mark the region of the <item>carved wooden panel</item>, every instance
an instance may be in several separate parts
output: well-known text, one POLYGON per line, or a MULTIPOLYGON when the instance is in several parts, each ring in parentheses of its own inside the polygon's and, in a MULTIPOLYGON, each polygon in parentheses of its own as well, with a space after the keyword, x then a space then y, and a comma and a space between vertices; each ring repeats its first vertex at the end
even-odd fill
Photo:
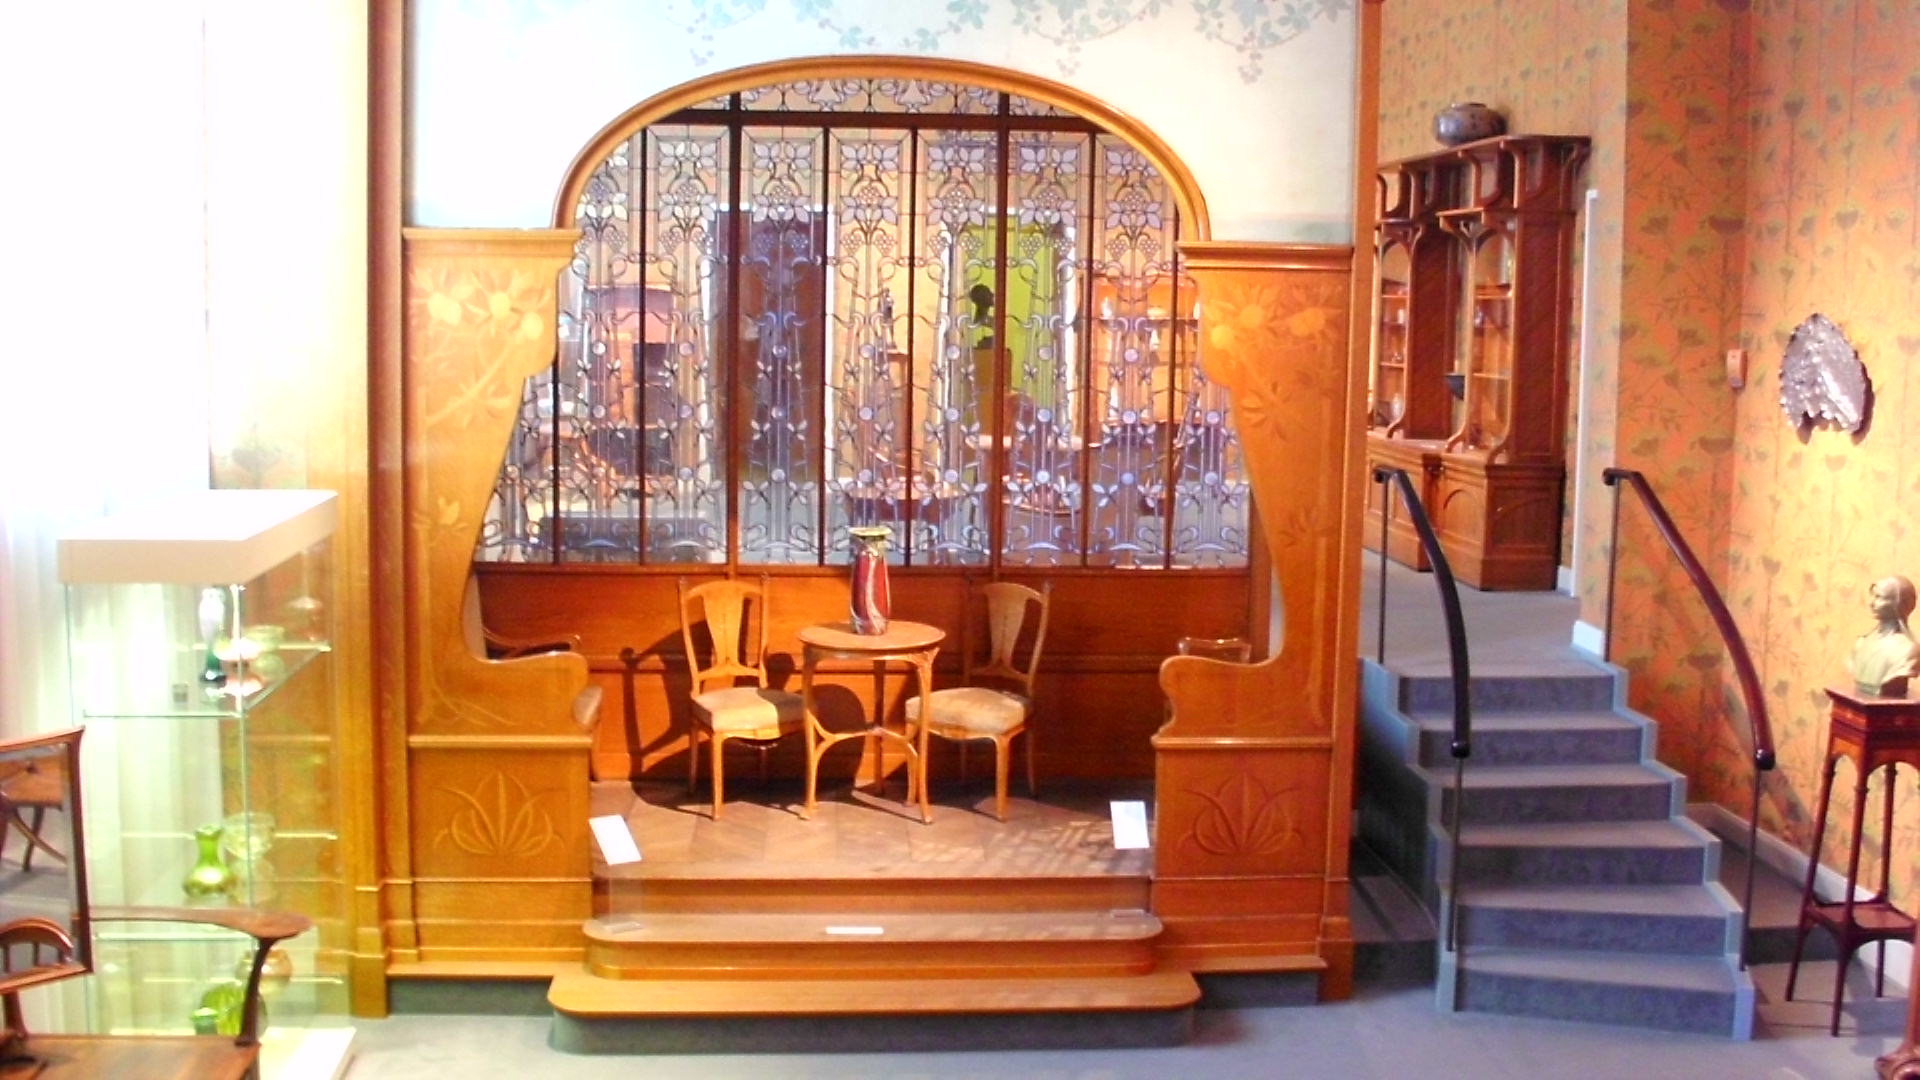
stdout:
POLYGON ((1363 394, 1349 362, 1350 250, 1246 244, 1183 244, 1201 293, 1203 356, 1209 378, 1227 387, 1247 457, 1256 508, 1280 590, 1285 634, 1278 654, 1261 664, 1237 665, 1195 657, 1172 656, 1160 668, 1174 716, 1157 735, 1155 912, 1168 924, 1167 957, 1200 969, 1224 963, 1240 968, 1323 966, 1322 994, 1339 997, 1350 987, 1352 945, 1347 913, 1346 871, 1353 751, 1358 535, 1365 495, 1361 487, 1363 394))
POLYGON ((556 275, 572 254, 574 235, 569 231, 405 231, 405 495, 406 759, 403 789, 388 796, 406 807, 407 883, 396 883, 389 896, 389 941, 402 959, 515 957, 532 948, 579 955, 578 923, 591 907, 587 818, 589 736, 574 722, 572 703, 589 679, 586 658, 564 653, 495 663, 472 653, 463 634, 462 609, 472 552, 526 379, 550 360, 555 337, 556 275), (491 883, 503 890, 535 880, 548 895, 546 920, 479 891, 462 911, 428 906, 449 880, 468 886, 491 883), (554 928, 571 921, 571 932, 563 939, 554 928))

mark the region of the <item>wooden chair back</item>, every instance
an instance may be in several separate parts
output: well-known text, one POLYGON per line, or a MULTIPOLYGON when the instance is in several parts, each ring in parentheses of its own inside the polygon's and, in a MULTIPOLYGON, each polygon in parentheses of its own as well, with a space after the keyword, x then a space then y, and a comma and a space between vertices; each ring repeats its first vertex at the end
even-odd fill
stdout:
POLYGON ((684 648, 692 678, 692 693, 703 693, 710 682, 725 680, 725 686, 736 685, 735 679, 747 678, 763 688, 768 682, 766 663, 768 623, 766 600, 768 579, 764 576, 756 582, 737 580, 716 581, 689 588, 683 578, 678 583, 681 628, 684 648), (706 627, 709 648, 708 661, 703 667, 694 629, 697 623, 706 627))
POLYGON ((981 662, 976 656, 977 649, 970 647, 963 652, 963 682, 969 686, 984 681, 1003 683, 1030 699, 1047 632, 1052 584, 1048 582, 1039 590, 1011 582, 992 582, 973 589, 985 606, 987 634, 985 661, 981 662), (1019 650, 1030 620, 1037 617, 1025 650, 1019 650))

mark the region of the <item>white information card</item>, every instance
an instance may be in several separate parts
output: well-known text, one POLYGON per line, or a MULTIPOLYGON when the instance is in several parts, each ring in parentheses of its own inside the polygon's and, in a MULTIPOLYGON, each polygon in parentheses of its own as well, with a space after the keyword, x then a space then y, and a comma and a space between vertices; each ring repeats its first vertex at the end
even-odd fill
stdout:
POLYGON ((1148 849, 1150 844, 1145 803, 1141 801, 1117 801, 1110 802, 1115 850, 1148 849))
POLYGON ((641 861, 642 855, 624 818, 618 814, 589 818, 589 824, 604 858, 609 867, 641 861))

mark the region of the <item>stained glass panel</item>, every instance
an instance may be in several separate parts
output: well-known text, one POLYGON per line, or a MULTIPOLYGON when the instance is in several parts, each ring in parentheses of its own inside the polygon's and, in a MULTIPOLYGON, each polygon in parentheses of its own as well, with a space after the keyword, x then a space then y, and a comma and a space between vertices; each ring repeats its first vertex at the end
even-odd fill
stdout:
MULTIPOLYGON (((1247 562, 1248 489, 1224 394, 1197 370, 1197 294, 1175 257, 1178 223, 1170 187, 1142 155, 1114 135, 1042 130, 1020 118, 1072 115, 1033 99, 1007 95, 1008 119, 989 128, 944 129, 914 116, 998 116, 1001 91, 925 80, 835 78, 743 91, 758 124, 656 124, 621 143, 590 173, 574 213, 583 236, 562 281, 555 365, 528 382, 475 557, 492 561, 805 564, 845 561, 848 525, 892 525, 894 559, 934 566, 1015 566, 1233 567, 1247 562), (779 112, 888 113, 872 125, 794 128, 779 112), (728 519, 730 499, 741 515, 735 539, 728 519)), ((695 108, 731 108, 732 97, 714 97, 695 108)))
POLYGON ((1088 448, 1082 427, 1083 370, 1080 364, 1085 271, 1081 239, 1086 230, 1090 138, 1082 134, 1019 132, 1010 141, 1009 215, 1005 225, 1005 296, 1001 305, 999 330, 1007 336, 1008 393, 1004 396, 1006 449, 1004 559, 1016 565, 1078 565, 1085 504, 1081 462, 1088 448))
POLYGON ((645 442, 639 488, 644 494, 647 560, 670 562, 718 562, 727 559, 727 485, 730 463, 724 428, 723 375, 720 364, 729 242, 723 210, 730 162, 725 128, 659 126, 646 132, 648 198, 643 290, 645 314, 636 350, 641 374, 636 403, 645 442))
POLYGON ((823 174, 823 138, 816 132, 750 128, 743 133, 742 204, 749 224, 740 262, 742 340, 740 354, 744 417, 743 470, 740 480, 741 560, 756 563, 816 563, 821 559, 820 516, 821 373, 824 359, 824 218, 817 212, 823 174))
POLYGON ((745 91, 741 96, 742 107, 753 111, 822 111, 856 113, 895 113, 949 115, 992 115, 998 111, 999 92, 988 88, 938 81, 889 78, 807 80, 745 91))
POLYGON ((914 288, 915 396, 920 412, 917 432, 916 511, 910 538, 911 560, 922 565, 981 565, 990 553, 988 478, 992 466, 990 421, 994 367, 993 291, 996 267, 994 225, 997 221, 998 135, 991 132, 926 131, 917 149, 916 255, 914 288))
MULTIPOLYGON (((904 207, 910 159, 908 131, 840 131, 829 136, 830 159, 827 279, 829 324, 826 376, 825 430, 828 443, 829 547, 839 559, 848 555, 847 527, 859 525, 901 525, 908 495, 909 374, 904 304, 909 274, 904 207)), ((902 559, 904 544, 894 544, 889 557, 902 559)))
POLYGON ((1091 361, 1095 396, 1090 478, 1093 500, 1088 548, 1091 565, 1156 566, 1164 563, 1167 502, 1166 474, 1172 389, 1172 346, 1179 332, 1171 315, 1176 306, 1175 215, 1170 189, 1142 154, 1119 138, 1098 136, 1093 255, 1093 292, 1097 314, 1091 361))

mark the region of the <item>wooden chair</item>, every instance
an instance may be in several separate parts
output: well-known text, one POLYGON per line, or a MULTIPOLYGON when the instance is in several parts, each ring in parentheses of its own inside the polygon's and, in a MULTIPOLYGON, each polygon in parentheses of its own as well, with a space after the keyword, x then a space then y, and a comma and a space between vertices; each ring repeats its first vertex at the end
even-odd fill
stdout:
MULTIPOLYGON (((962 686, 937 690, 930 695, 928 734, 961 742, 963 781, 968 743, 977 740, 992 740, 996 753, 996 818, 1005 821, 1012 740, 1025 732, 1026 768, 1029 796, 1037 793, 1033 754, 1033 734, 1026 728, 1033 711, 1033 686, 1046 636, 1050 606, 1051 582, 1039 590, 1008 582, 993 582, 975 590, 984 601, 986 610, 988 657, 978 664, 968 633, 962 637, 962 686), (1033 629, 1025 656, 1016 660, 1015 653, 1030 623, 1033 629)), ((910 696, 904 705, 909 724, 920 724, 920 698, 910 696)))
POLYGON ((167 908, 92 908, 89 921, 147 921, 204 923, 250 935, 254 944, 237 1036, 27 1035, 16 995, 21 988, 85 970, 71 966, 76 952, 74 939, 57 923, 37 918, 15 920, 0 930, 0 975, 11 988, 3 995, 7 1045, 0 1061, 0 1079, 33 1077, 37 1080, 115 1076, 194 1077, 198 1080, 256 1080, 258 1073, 261 977, 269 951, 279 942, 308 930, 312 921, 300 914, 247 909, 167 908))
POLYGON ((720 820, 724 795, 724 745, 731 740, 745 741, 759 750, 761 777, 766 778, 766 754, 780 737, 801 731, 805 720, 803 699, 798 693, 769 688, 765 663, 768 629, 767 578, 754 584, 733 580, 711 582, 689 589, 683 578, 678 585, 683 646, 691 674, 691 722, 688 750, 688 791, 694 791, 699 767, 698 739, 705 737, 710 747, 713 820, 720 820), (702 665, 695 639, 695 624, 706 626, 708 664, 702 665), (741 679, 753 680, 751 685, 738 685, 741 679))
POLYGON ((6 774, 0 780, 0 857, 4 856, 5 848, 11 832, 17 829, 27 844, 22 856, 22 870, 31 870, 36 849, 43 850, 52 858, 64 862, 66 857, 46 841, 42 832, 47 809, 64 809, 68 784, 64 767, 56 757, 39 760, 9 762, 6 774), (23 809, 32 811, 31 823, 21 815, 23 809))

